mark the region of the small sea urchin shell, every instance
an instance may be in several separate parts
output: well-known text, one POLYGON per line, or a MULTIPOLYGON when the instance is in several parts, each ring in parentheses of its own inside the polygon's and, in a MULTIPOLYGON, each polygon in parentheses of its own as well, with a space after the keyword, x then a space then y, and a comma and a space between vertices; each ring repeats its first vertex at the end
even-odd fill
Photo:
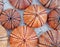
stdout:
POLYGON ((3 26, 8 29, 13 29, 19 26, 20 22, 20 14, 14 9, 8 9, 3 12, 2 13, 0 17, 0 21, 3 26))

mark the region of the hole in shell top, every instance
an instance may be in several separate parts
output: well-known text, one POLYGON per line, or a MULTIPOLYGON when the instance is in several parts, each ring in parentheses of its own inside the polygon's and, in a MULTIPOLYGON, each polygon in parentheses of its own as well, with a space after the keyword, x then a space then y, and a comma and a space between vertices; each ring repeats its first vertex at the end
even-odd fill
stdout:
POLYGON ((26 42, 25 38, 24 40, 23 38, 23 42, 26 42))
POLYGON ((14 18, 11 17, 9 17, 8 20, 10 21, 14 18))

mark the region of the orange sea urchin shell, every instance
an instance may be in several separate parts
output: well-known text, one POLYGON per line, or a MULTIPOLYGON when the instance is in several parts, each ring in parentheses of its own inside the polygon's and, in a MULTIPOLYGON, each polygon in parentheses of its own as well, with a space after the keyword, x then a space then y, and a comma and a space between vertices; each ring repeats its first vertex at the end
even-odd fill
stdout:
POLYGON ((19 26, 20 22, 20 14, 14 9, 8 9, 3 12, 2 13, 0 17, 0 21, 3 26, 8 29, 13 29, 19 26))
POLYGON ((60 9, 56 9, 54 10, 53 10, 49 13, 48 18, 48 22, 49 26, 56 30, 60 30, 60 9))
POLYGON ((42 34, 39 38, 39 47, 60 47, 60 31, 50 30, 42 34))
POLYGON ((29 27, 25 26, 21 26, 12 31, 12 33, 10 35, 10 46, 13 47, 36 47, 37 45, 38 40, 37 37, 36 32, 33 31, 35 30, 33 30, 29 27))
POLYGON ((18 9, 25 9, 30 5, 31 5, 32 0, 9 0, 12 5, 13 6, 18 9))
POLYGON ((24 21, 26 24, 27 25, 31 27, 36 28, 40 27, 44 24, 46 23, 47 17, 46 9, 42 6, 38 5, 32 5, 28 7, 24 12, 24 21))

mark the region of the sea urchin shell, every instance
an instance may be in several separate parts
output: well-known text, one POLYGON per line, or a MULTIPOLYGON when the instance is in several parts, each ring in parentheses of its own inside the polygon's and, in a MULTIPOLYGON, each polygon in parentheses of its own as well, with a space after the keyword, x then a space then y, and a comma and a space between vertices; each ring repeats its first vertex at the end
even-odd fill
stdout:
POLYGON ((60 47, 60 31, 52 30, 50 30, 46 32, 41 35, 40 34, 39 41, 39 47, 60 47))
POLYGON ((8 9, 3 12, 2 13, 0 17, 0 21, 3 26, 8 29, 13 29, 19 26, 20 22, 20 14, 16 11, 18 10, 12 9, 8 9))
POLYGON ((12 5, 13 6, 18 9, 25 9, 29 6, 31 5, 32 0, 9 0, 12 5))
POLYGON ((46 23, 47 19, 47 14, 46 10, 43 6, 37 5, 32 5, 28 7, 24 12, 24 20, 25 24, 31 27, 36 28, 40 27, 44 24, 46 23))
POLYGON ((13 47, 36 47, 38 43, 38 39, 36 33, 37 32, 33 32, 35 31, 31 28, 26 26, 19 26, 18 28, 14 29, 10 35, 10 46, 13 47))

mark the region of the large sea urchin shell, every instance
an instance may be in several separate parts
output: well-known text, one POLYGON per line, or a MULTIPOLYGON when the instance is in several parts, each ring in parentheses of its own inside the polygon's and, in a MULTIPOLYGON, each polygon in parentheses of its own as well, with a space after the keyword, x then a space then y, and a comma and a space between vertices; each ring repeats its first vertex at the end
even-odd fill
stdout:
POLYGON ((38 42, 37 36, 35 31, 34 33, 34 30, 32 28, 25 26, 21 26, 13 30, 11 34, 10 35, 10 46, 13 47, 36 47, 38 42))
POLYGON ((32 5, 28 7, 24 12, 24 21, 26 24, 27 25, 31 27, 36 28, 40 27, 46 23, 47 19, 47 14, 46 10, 43 6, 37 5, 32 5))

